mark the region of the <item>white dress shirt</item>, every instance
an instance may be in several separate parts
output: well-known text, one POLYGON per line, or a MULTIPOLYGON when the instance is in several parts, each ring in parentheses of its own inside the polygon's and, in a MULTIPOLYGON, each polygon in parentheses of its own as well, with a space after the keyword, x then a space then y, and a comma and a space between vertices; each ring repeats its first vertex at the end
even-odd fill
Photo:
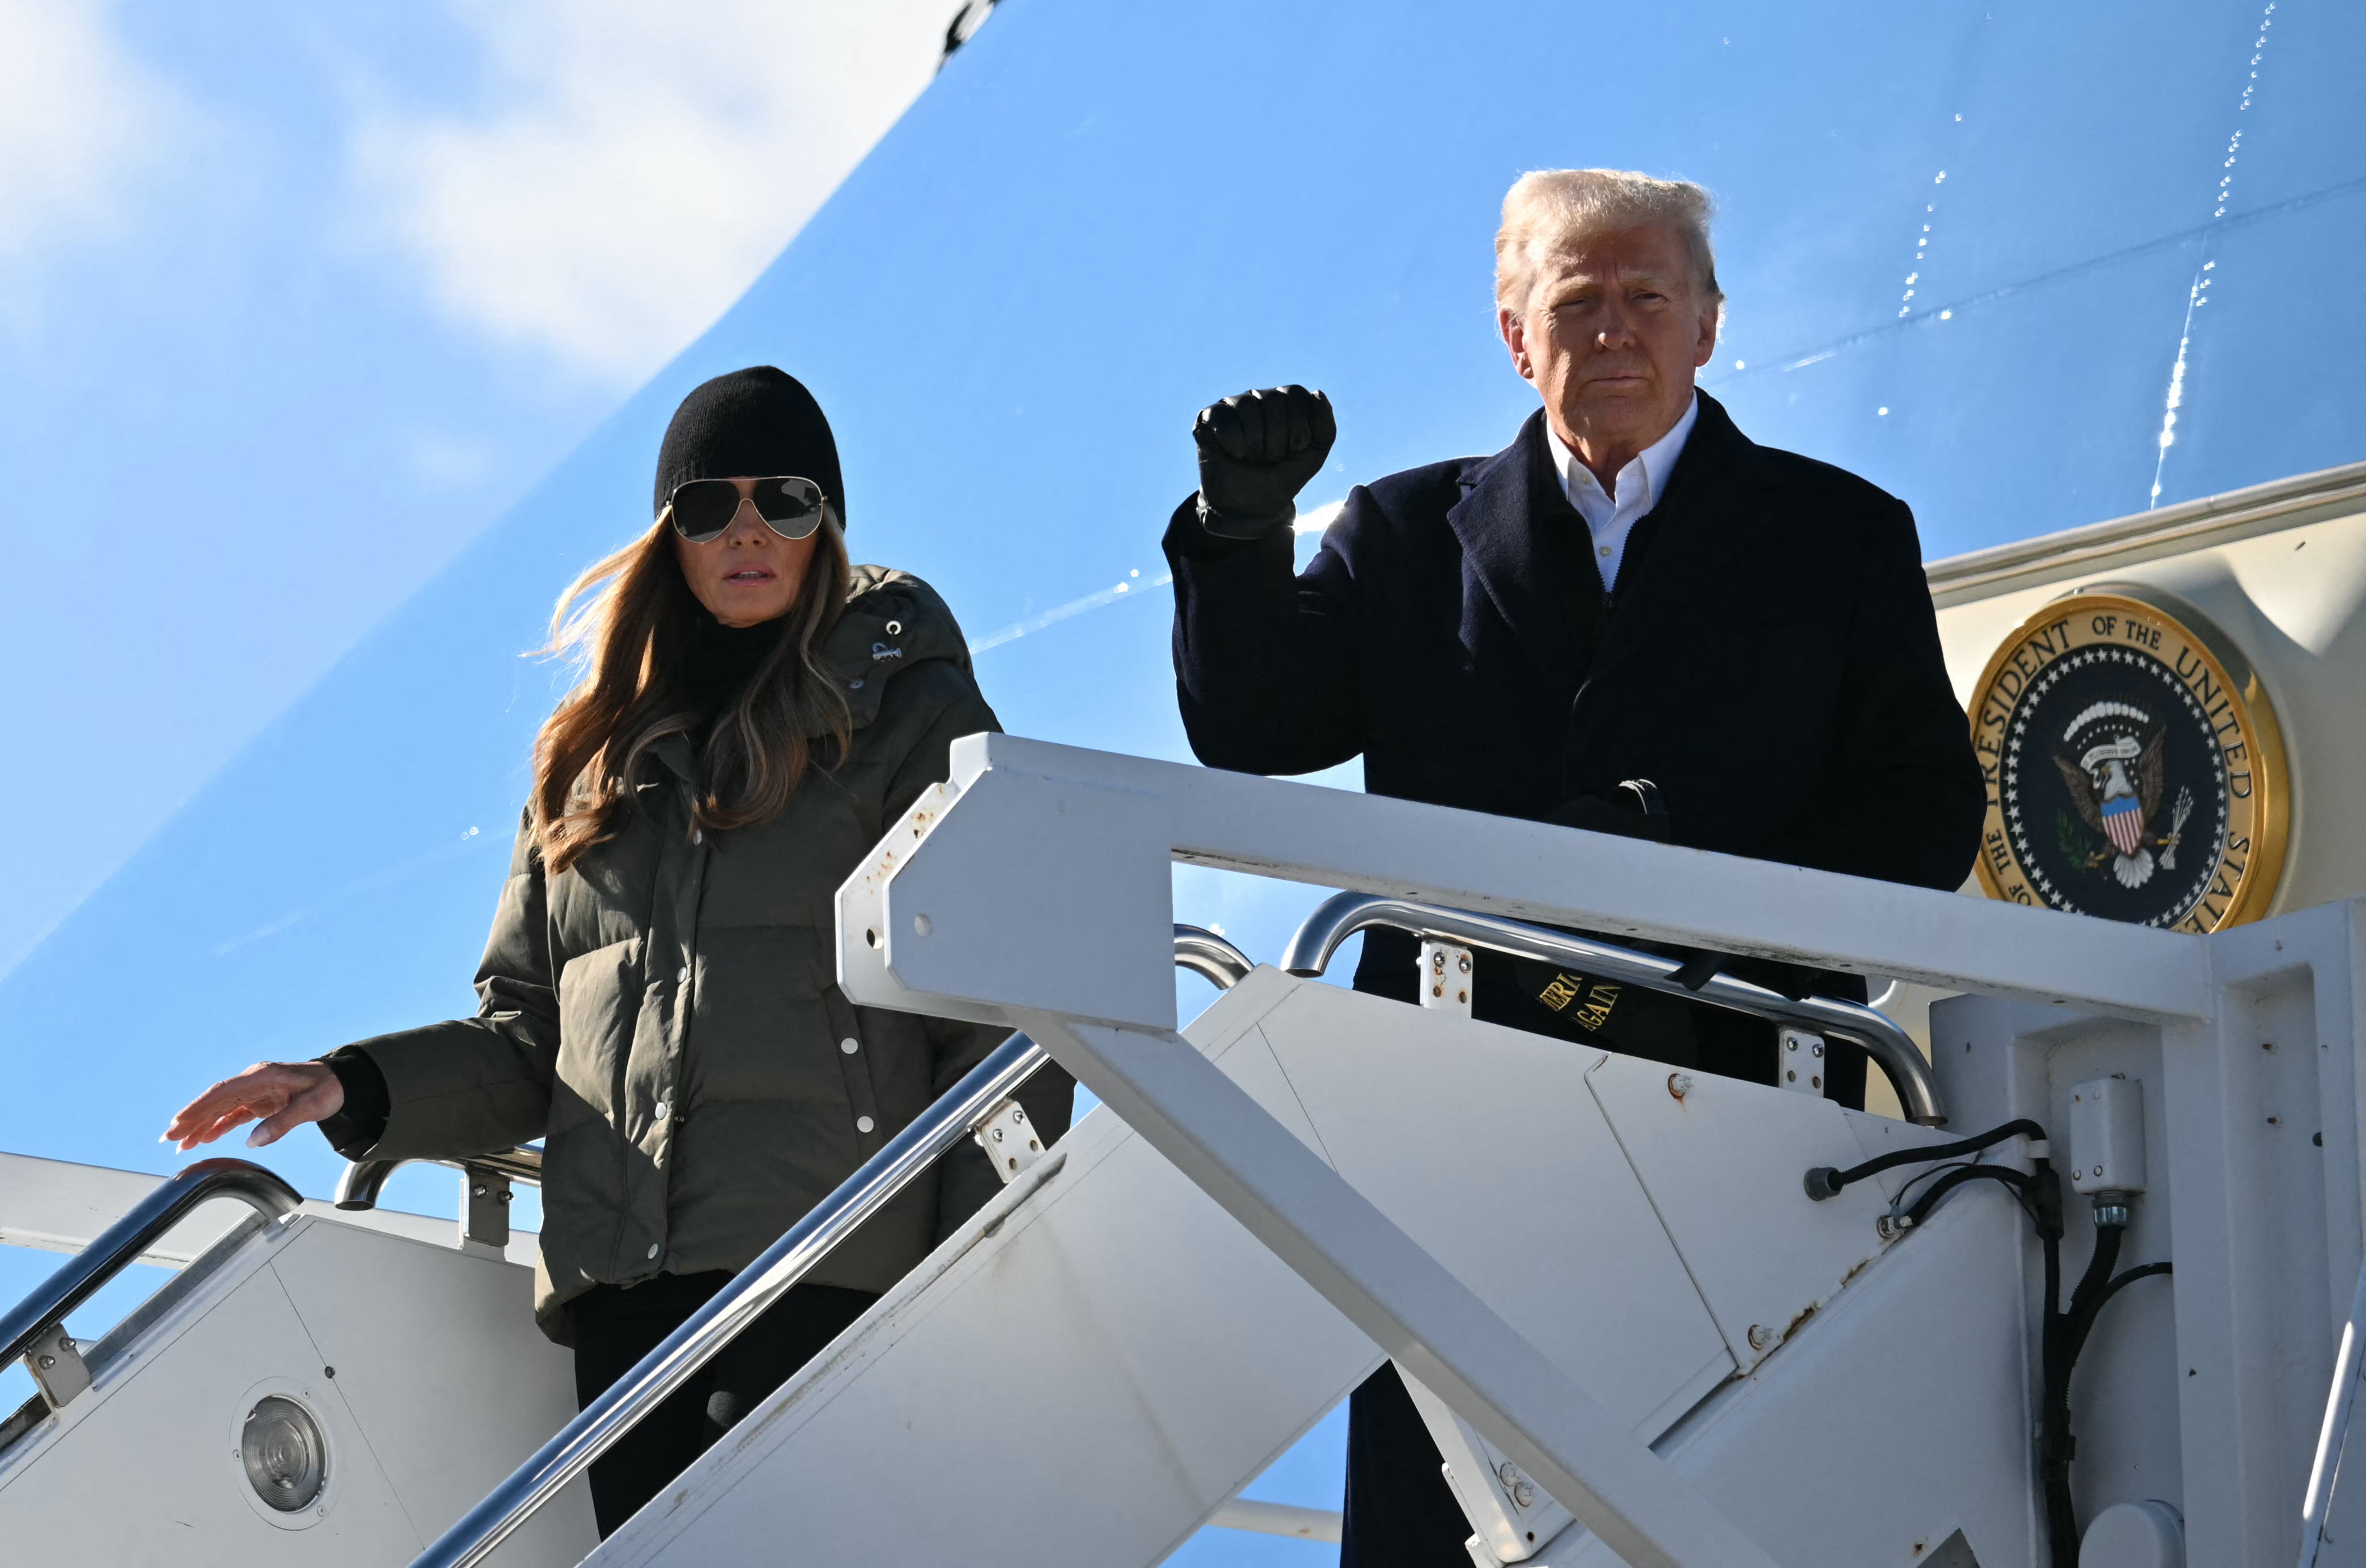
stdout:
POLYGON ((1606 592, 1616 585, 1628 539, 1636 522, 1650 512, 1664 491, 1697 417, 1697 393, 1668 434, 1627 463, 1616 476, 1617 497, 1607 494, 1594 475, 1547 423, 1546 429, 1567 496, 1588 524, 1594 546, 1594 557, 1606 592))

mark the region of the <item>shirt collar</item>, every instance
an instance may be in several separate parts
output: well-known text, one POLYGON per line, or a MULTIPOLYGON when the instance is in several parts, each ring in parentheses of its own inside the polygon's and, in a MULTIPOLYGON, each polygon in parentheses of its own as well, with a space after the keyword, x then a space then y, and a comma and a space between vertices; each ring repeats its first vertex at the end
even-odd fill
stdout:
MULTIPOLYGON (((1683 413, 1670 431, 1634 458, 1619 472, 1620 491, 1616 500, 1620 511, 1639 515, 1651 510, 1663 491, 1698 417, 1699 393, 1696 390, 1683 413), (1628 488, 1630 479, 1639 477, 1640 495, 1630 498, 1628 488)), ((1545 429, 1566 488, 1573 495, 1583 484, 1599 485, 1571 447, 1562 442, 1548 419, 1545 429)))

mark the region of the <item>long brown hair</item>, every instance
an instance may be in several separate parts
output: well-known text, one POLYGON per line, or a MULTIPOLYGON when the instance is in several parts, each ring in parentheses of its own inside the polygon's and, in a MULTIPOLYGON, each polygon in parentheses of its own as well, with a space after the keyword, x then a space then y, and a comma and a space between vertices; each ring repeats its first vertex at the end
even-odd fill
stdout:
MULTIPOLYGON (((548 652, 579 657, 585 673, 543 725, 535 742, 532 815, 535 843, 549 874, 557 874, 593 845, 614 836, 635 795, 629 784, 646 750, 668 735, 697 733, 705 716, 690 667, 701 607, 680 570, 670 525, 661 521, 635 543, 593 564, 566 589, 554 614, 548 652)), ((782 635, 741 694, 715 718, 702 748, 693 808, 696 822, 721 830, 765 821, 783 809, 814 761, 814 741, 828 736, 841 759, 851 738, 851 717, 835 676, 817 660, 817 646, 842 612, 850 582, 849 557, 834 518, 821 527, 797 599, 782 622, 782 635)))

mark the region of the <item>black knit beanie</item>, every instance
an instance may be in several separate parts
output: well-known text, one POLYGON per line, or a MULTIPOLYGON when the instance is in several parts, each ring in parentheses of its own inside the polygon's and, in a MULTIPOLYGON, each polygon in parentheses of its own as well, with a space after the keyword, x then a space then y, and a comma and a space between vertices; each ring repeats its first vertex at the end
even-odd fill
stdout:
POLYGON ((802 476, 821 486, 843 527, 846 504, 837 448, 828 423, 816 400, 799 381, 773 367, 759 366, 712 378, 693 390, 678 408, 665 434, 657 466, 654 510, 661 513, 678 485, 695 479, 802 476))

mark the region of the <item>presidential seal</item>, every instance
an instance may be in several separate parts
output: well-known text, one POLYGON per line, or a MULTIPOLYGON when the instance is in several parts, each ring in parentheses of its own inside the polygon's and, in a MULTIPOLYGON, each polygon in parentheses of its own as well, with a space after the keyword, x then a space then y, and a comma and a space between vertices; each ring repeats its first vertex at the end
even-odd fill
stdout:
POLYGON ((1989 661, 1973 695, 1971 721, 1989 799, 1977 873, 1991 897, 2198 933, 2220 930, 2265 913, 2283 868, 2290 790, 2280 733, 2267 695, 2245 660, 2193 611, 2151 592, 2088 592, 2052 603, 2009 637, 1989 661))

